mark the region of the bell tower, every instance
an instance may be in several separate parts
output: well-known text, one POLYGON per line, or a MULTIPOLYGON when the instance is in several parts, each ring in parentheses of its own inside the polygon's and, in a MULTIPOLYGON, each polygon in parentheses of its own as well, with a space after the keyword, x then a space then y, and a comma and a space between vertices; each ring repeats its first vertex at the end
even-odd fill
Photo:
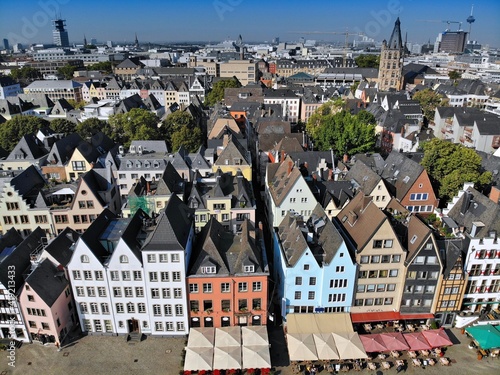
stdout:
POLYGON ((386 91, 390 88, 394 88, 397 90, 402 90, 402 77, 403 57, 404 47, 401 34, 400 21, 398 16, 395 25, 389 41, 384 40, 382 45, 380 59, 378 81, 378 87, 380 91, 386 91))

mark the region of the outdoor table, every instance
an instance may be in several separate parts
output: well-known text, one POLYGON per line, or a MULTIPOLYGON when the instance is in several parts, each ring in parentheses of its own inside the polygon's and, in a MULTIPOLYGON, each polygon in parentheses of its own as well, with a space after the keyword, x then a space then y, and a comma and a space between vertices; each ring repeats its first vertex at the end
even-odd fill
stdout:
POLYGON ((381 363, 383 364, 382 365, 384 369, 390 369, 391 366, 389 362, 385 361, 381 363))
POLYGON ((393 351, 395 350, 391 351, 391 353, 390 353, 392 357, 397 358, 399 358, 400 355, 398 351, 393 351))
POLYGON ((429 351, 427 350, 421 350, 420 352, 422 355, 427 357, 428 355, 429 357, 429 351))
POLYGON ((412 358, 416 358, 417 356, 417 355, 415 351, 408 351, 408 355, 412 358))
POLYGON ((419 367, 417 366, 421 366, 421 361, 419 359, 415 358, 414 358, 412 362, 413 362, 413 365, 419 367))
POLYGON ((381 353, 381 354, 378 355, 378 358, 383 360, 386 359, 387 355, 381 353))

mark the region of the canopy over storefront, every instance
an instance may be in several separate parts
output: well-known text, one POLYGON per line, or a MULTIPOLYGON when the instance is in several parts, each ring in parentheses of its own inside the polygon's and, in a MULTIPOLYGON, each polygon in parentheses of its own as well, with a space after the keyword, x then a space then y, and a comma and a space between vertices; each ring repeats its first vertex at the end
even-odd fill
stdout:
POLYGON ((204 371, 212 370, 213 359, 214 355, 214 349, 211 347, 186 347, 186 353, 184 365, 184 371, 195 371, 206 370, 204 371))
POLYGON ((231 326, 227 327, 216 328, 215 333, 215 347, 225 347, 236 346, 241 347, 241 330, 240 326, 231 326))
POLYGON ((317 360, 318 358, 316 350, 316 347, 312 333, 307 334, 303 333, 288 333, 287 336, 287 342, 290 360, 295 361, 300 361, 317 360))
POLYGON ((214 350, 213 369, 222 370, 241 369, 241 346, 230 346, 228 347, 215 347, 214 350))
POLYGON ((349 313, 332 313, 310 314, 292 314, 294 313, 286 315, 287 323, 287 333, 320 333, 343 332, 353 332, 352 322, 349 313))
POLYGON ((497 326, 494 326, 490 324, 485 325, 480 325, 469 327, 465 329, 474 339, 479 345, 483 349, 487 350, 491 349, 500 348, 500 331, 497 326))
POLYGON ((439 328, 441 329, 430 330, 426 330, 422 331, 422 333, 429 344, 432 348, 444 346, 449 346, 453 345, 452 341, 451 341, 443 328, 439 328))
POLYGON ((242 336, 242 346, 253 346, 262 345, 269 346, 269 342, 267 330, 267 326, 241 326, 242 336))
POLYGON ((432 348, 427 341, 422 333, 423 332, 416 332, 412 333, 404 333, 403 335, 410 348, 410 350, 414 351, 421 350, 428 350, 432 348))

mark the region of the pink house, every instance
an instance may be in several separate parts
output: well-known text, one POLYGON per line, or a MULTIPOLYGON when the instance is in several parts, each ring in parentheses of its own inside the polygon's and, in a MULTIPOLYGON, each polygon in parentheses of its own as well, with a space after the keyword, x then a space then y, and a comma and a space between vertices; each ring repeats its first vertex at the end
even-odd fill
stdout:
POLYGON ((77 320, 75 316, 76 311, 71 294, 71 288, 69 282, 65 276, 64 270, 55 266, 49 259, 45 259, 40 263, 32 262, 32 267, 23 287, 19 300, 29 334, 34 342, 49 343, 60 345, 77 320))

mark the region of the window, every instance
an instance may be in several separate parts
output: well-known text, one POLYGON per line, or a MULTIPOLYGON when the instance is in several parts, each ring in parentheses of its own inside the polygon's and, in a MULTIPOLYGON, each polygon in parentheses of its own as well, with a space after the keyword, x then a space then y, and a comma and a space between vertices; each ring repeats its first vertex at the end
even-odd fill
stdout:
POLYGON ((389 275, 389 277, 397 277, 398 275, 398 270, 396 269, 392 269, 394 270, 390 270, 389 275))
POLYGON ((128 257, 124 255, 120 256, 120 263, 128 263, 128 257))
POLYGON ((308 299, 310 300, 314 300, 315 296, 315 292, 313 291, 309 291, 308 294, 308 299))
POLYGON ((302 285, 302 277, 296 277, 295 280, 295 285, 302 285))
POLYGON ((161 271, 163 272, 160 272, 160 280, 163 282, 169 282, 169 273, 165 271, 161 271))
POLYGON ((373 248, 382 248, 383 242, 382 240, 374 240, 373 243, 373 248))
POLYGON ((89 313, 88 312, 88 310, 87 303, 81 303, 79 304, 80 308, 80 312, 83 314, 89 313))
POLYGON ((377 292, 384 292, 385 290, 385 284, 377 284, 377 292))
POLYGON ((392 305, 393 303, 393 298, 391 297, 387 298, 385 298, 384 301, 384 305, 392 305))
POLYGON ((106 288, 104 287, 97 287, 99 297, 106 297, 107 293, 106 292, 106 288))
POLYGON ((164 330, 163 325, 163 323, 161 322, 155 322, 155 331, 162 331, 164 330))
POLYGON ((311 286, 316 285, 316 277, 310 277, 309 280, 309 285, 311 286))
POLYGON ((393 240, 384 240, 384 244, 383 247, 386 248, 392 248, 393 244, 393 240))
POLYGON ((371 263, 379 263, 380 261, 380 256, 376 255, 374 256, 372 256, 371 259, 371 263))
POLYGON ((95 288, 93 287, 87 287, 87 296, 90 297, 95 297, 95 288))
POLYGON ((173 273, 172 271, 172 276, 173 282, 180 282, 181 280, 181 272, 179 271, 174 271, 173 273))
POLYGON ((179 254, 171 254, 171 262, 180 262, 180 259, 179 254))
POLYGON ((84 279, 87 280, 92 280, 92 272, 90 271, 84 271, 84 279))
POLYGON ((74 270, 73 273, 73 278, 76 280, 81 280, 81 275, 80 271, 74 270))
POLYGON ((157 288, 152 288, 151 291, 151 296, 153 299, 157 299, 161 297, 160 296, 159 289, 157 288))
POLYGON ((184 323, 182 322, 178 322, 176 323, 177 329, 177 331, 183 331, 185 330, 184 325, 184 323))
POLYGON ((82 255, 81 258, 81 263, 89 263, 89 257, 86 255, 82 255))
POLYGON ((86 170, 85 163, 84 161, 72 161, 72 165, 73 171, 84 171, 86 170))
POLYGON ((295 291, 294 295, 294 299, 297 300, 301 299, 301 292, 299 291, 295 291))
POLYGON ((304 270, 309 270, 309 264, 305 264, 303 267, 304 270))
POLYGON ((178 316, 183 316, 183 306, 180 304, 176 304, 175 307, 175 315, 178 316))
POLYGON ((76 287, 77 296, 84 297, 85 295, 84 287, 76 287))
POLYGON ((221 292, 224 293, 229 293, 230 291, 230 284, 228 283, 221 283, 221 292))
POLYGON ((156 255, 154 254, 149 254, 148 253, 147 258, 148 263, 155 263, 156 261, 156 255))
POLYGON ((374 284, 368 284, 367 287, 367 292, 375 292, 376 285, 374 284))
POLYGON ((196 284, 190 283, 189 286, 189 292, 192 293, 198 293, 199 291, 198 284, 196 284))
POLYGON ((369 263, 369 256, 361 256, 360 261, 361 264, 365 264, 369 263))
POLYGON ((212 293, 212 284, 210 283, 203 283, 203 293, 212 293))
POLYGON ((174 298, 178 298, 176 299, 182 298, 182 289, 180 288, 174 288, 173 290, 174 298))
POLYGON ((424 264, 425 262, 425 256, 417 256, 414 261, 414 264, 424 264))
POLYGON ((132 287, 124 287, 124 293, 125 297, 129 297, 127 298, 133 297, 132 287))
POLYGON ((113 287, 113 293, 114 297, 120 297, 122 296, 121 289, 120 287, 113 287))
POLYGON ((116 303, 116 312, 119 313, 124 313, 124 308, 123 303, 116 303))
POLYGON ((149 276, 150 282, 157 282, 158 280, 158 276, 157 272, 149 272, 149 276))
POLYGON ((387 291, 395 291, 396 287, 396 284, 387 284, 387 291))
POLYGON ((381 258, 381 263, 389 263, 390 261, 390 256, 388 255, 382 255, 381 258))
POLYGON ((263 290, 262 289, 262 283, 259 281, 255 282, 252 282, 252 291, 254 292, 263 290))
POLYGON ((246 292, 248 291, 247 282, 239 282, 238 285, 238 291, 241 292, 246 292))
POLYGON ((401 259, 401 256, 399 255, 392 255, 392 263, 399 263, 401 259))
POLYGON ((336 272, 339 273, 343 273, 345 269, 345 267, 343 266, 336 266, 336 272))
POLYGON ((427 271, 419 271, 417 275, 418 279, 427 279, 428 273, 427 271))
POLYGON ((162 263, 167 263, 168 261, 168 254, 160 254, 159 257, 159 261, 162 263))

